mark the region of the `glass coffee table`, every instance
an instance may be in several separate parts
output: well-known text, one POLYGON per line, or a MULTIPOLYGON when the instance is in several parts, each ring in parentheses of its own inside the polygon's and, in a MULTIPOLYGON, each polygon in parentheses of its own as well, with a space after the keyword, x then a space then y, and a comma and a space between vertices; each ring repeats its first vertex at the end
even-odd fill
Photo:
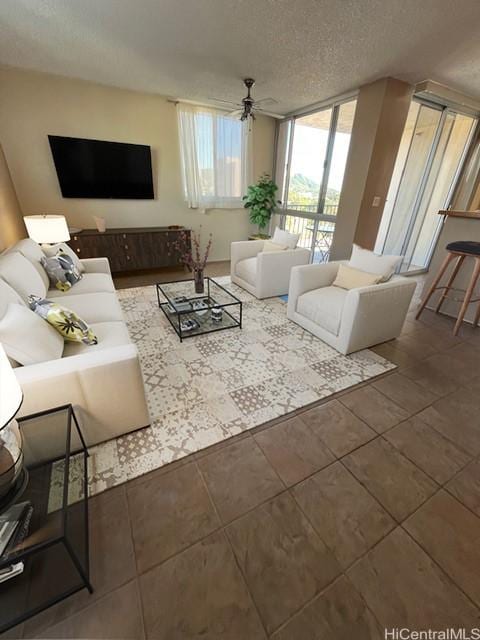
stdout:
POLYGON ((156 288, 158 304, 182 342, 186 338, 227 329, 242 327, 242 302, 224 287, 210 277, 204 277, 204 293, 195 293, 195 285, 193 280, 184 280, 155 284, 156 288))

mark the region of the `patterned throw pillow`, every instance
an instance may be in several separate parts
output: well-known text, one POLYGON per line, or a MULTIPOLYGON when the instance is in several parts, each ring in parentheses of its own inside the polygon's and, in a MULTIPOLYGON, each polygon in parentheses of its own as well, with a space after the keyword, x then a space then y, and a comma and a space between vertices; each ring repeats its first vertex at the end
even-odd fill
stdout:
POLYGON ((41 263, 48 275, 51 284, 56 288, 62 291, 67 291, 83 277, 71 256, 61 250, 60 249, 54 257, 41 258, 41 263))
POLYGON ((29 298, 29 304, 31 309, 50 324, 63 336, 66 341, 77 342, 87 345, 94 345, 99 342, 93 331, 86 323, 73 312, 58 304, 40 297, 31 295, 29 298))

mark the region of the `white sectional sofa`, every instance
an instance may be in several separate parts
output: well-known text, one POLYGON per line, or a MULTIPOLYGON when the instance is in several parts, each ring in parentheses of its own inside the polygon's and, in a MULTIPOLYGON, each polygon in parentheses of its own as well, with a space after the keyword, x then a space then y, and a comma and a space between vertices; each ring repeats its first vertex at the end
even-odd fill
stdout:
MULTIPOLYGON (((35 294, 63 305, 76 313, 91 326, 98 339, 98 344, 89 346, 66 341, 61 358, 17 367, 15 371, 24 393, 24 399, 19 416, 33 413, 69 403, 73 405, 88 445, 99 443, 146 426, 150 423, 141 371, 136 346, 131 342, 116 294, 107 258, 85 259, 81 261, 84 268, 83 278, 66 293, 49 288, 48 277, 40 263, 43 253, 39 245, 29 239, 24 239, 0 255, 0 324, 10 303, 25 304, 29 294, 35 294)), ((22 326, 18 326, 18 331, 22 333, 22 326)))

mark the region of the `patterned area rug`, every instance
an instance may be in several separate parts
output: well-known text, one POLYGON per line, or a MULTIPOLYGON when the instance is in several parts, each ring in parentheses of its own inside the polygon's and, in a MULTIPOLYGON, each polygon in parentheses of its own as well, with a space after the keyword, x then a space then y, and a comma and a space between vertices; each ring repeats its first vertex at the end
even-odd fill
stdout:
POLYGON ((92 494, 105 489, 141 475, 237 434, 394 368, 392 364, 368 349, 345 357, 286 318, 286 301, 275 298, 260 301, 231 283, 229 278, 216 278, 243 302, 243 327, 186 339, 182 344, 157 304, 155 288, 151 286, 117 291, 131 335, 139 351, 152 423, 149 427, 90 449, 90 483, 92 494))

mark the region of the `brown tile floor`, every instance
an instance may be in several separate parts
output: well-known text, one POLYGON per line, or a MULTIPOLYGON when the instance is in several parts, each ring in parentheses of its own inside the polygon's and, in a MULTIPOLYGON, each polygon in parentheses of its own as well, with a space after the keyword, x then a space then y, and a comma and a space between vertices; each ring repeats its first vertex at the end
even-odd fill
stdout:
POLYGON ((427 312, 418 323, 410 312, 401 338, 375 349, 399 364, 398 371, 281 420, 277 420, 91 499, 91 517, 93 597, 82 592, 31 620, 8 637, 208 639, 246 640, 271 637, 276 640, 353 639, 384 638, 384 628, 438 629, 480 626, 480 329, 463 328, 459 339, 451 338, 452 321, 427 312))

